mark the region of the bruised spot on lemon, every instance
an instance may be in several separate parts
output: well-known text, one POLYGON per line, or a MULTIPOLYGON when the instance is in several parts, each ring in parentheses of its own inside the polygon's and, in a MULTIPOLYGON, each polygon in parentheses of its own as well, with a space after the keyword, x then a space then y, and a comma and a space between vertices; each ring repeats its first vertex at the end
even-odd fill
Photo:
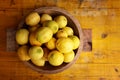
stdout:
POLYGON ((28 46, 24 45, 20 47, 19 47, 17 51, 18 57, 19 55, 20 60, 25 61, 31 60, 30 59, 30 55, 29 57, 28 50, 29 50, 28 46))
POLYGON ((16 31, 16 41, 19 45, 23 45, 28 43, 28 41, 29 31, 26 29, 20 29, 16 31))
POLYGON ((56 47, 60 52, 65 53, 69 52, 73 50, 74 43, 73 42, 70 38, 59 38, 56 43, 56 47))
POLYGON ((52 30, 50 28, 46 27, 41 27, 37 30, 36 35, 36 39, 41 43, 46 43, 47 42, 52 38, 53 34, 52 30))
POLYGON ((64 53, 64 62, 68 63, 72 61, 73 61, 73 60, 75 56, 75 55, 74 51, 71 51, 67 53, 64 53))
POLYGON ((48 59, 49 63, 53 66, 58 66, 62 64, 64 60, 64 58, 63 54, 56 50, 52 51, 51 51, 48 56, 48 59))
POLYGON ((42 58, 44 53, 42 48, 38 46, 34 46, 29 49, 29 54, 30 58, 35 60, 36 59, 37 60, 41 58, 42 58))

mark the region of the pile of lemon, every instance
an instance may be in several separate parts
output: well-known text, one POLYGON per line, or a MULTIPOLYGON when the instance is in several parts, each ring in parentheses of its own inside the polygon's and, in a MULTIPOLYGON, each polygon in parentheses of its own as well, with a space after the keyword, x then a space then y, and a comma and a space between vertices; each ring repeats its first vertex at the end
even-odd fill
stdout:
POLYGON ((54 17, 48 14, 39 14, 36 12, 31 12, 25 19, 25 24, 28 25, 28 28, 24 28, 24 27, 21 28, 16 31, 16 41, 20 46, 17 51, 19 57, 22 61, 26 61, 31 60, 33 64, 37 65, 38 66, 44 66, 46 61, 47 61, 53 66, 58 66, 62 64, 63 62, 68 63, 72 61, 74 59, 75 55, 74 50, 75 50, 79 47, 80 43, 80 39, 75 35, 73 29, 67 25, 68 23, 67 18, 63 15, 54 16, 54 17))

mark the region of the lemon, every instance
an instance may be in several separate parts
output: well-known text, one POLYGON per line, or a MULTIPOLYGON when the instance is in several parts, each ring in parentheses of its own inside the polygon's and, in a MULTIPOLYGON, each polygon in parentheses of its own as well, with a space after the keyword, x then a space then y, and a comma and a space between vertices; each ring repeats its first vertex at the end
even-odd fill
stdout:
POLYGON ((48 57, 49 53, 50 52, 48 48, 44 47, 43 48, 44 53, 43 58, 46 60, 44 61, 48 61, 48 57))
POLYGON ((67 24, 67 18, 65 16, 61 15, 58 16, 53 19, 58 23, 59 27, 60 28, 64 28, 67 24))
POLYGON ((25 20, 26 24, 30 26, 34 26, 38 24, 40 21, 40 16, 37 12, 33 12, 31 13, 27 16, 25 20))
POLYGON ((77 36, 74 35, 69 37, 74 43, 74 47, 73 48, 74 50, 78 48, 80 44, 80 40, 77 36))
POLYGON ((29 54, 30 58, 35 60, 36 59, 37 60, 42 58, 44 53, 42 48, 38 46, 32 46, 29 50, 29 54))
POLYGON ((44 66, 45 64, 45 60, 43 58, 39 59, 35 60, 37 59, 31 59, 32 63, 36 65, 37 66, 44 66))
POLYGON ((64 27, 63 30, 67 32, 68 36, 74 35, 73 34, 73 29, 70 27, 64 27))
POLYGON ((56 39, 54 37, 52 38, 46 43, 45 44, 48 49, 52 50, 56 48, 55 42, 56 44, 56 39))
POLYGON ((58 66, 62 64, 64 60, 64 58, 63 54, 56 50, 52 51, 51 51, 48 56, 48 60, 50 64, 54 66, 58 66))
POLYGON ((36 31, 39 26, 40 28, 40 25, 34 25, 36 26, 28 27, 28 28, 30 32, 35 32, 35 29, 36 31))
POLYGON ((59 38, 56 43, 56 47, 60 52, 65 53, 69 52, 73 50, 74 43, 73 42, 70 38, 59 38))
POLYGON ((41 43, 46 43, 47 42, 52 38, 53 34, 52 30, 50 28, 46 27, 41 27, 37 30, 36 35, 36 39, 41 43))
POLYGON ((35 32, 31 32, 29 37, 29 41, 32 46, 41 46, 43 44, 41 43, 38 41, 37 41, 36 37, 35 32))
POLYGON ((29 31, 26 29, 20 29, 16 31, 16 41, 19 45, 23 45, 28 43, 28 41, 29 31))
POLYGON ((70 51, 72 52, 64 53, 64 62, 68 63, 72 61, 74 59, 75 55, 74 51, 70 51))
POLYGON ((19 47, 17 51, 18 57, 19 55, 20 60, 25 61, 31 60, 30 59, 30 58, 28 54, 28 48, 29 50, 28 46, 24 45, 20 47, 19 47))
POLYGON ((59 30, 56 34, 56 36, 57 38, 68 37, 68 36, 67 32, 63 30, 59 30))
POLYGON ((54 34, 58 31, 59 27, 57 23, 55 21, 49 20, 50 21, 46 21, 43 23, 43 27, 48 27, 52 30, 54 34))
POLYGON ((41 23, 46 22, 44 21, 52 20, 52 17, 48 14, 42 14, 41 19, 41 23))

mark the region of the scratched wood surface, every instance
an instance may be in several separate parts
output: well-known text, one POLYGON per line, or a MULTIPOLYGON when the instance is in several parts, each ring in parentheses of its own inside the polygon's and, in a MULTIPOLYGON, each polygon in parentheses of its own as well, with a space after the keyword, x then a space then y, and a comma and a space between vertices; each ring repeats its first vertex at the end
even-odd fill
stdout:
POLYGON ((0 0, 0 80, 120 80, 120 29, 120 0, 0 0), (78 19, 83 29, 91 29, 92 31, 92 51, 86 52, 83 51, 80 56, 80 57, 74 65, 73 65, 68 69, 60 73, 54 74, 48 75, 50 74, 41 74, 37 72, 34 71, 22 63, 17 56, 16 52, 12 51, 7 51, 7 30, 12 28, 16 28, 19 22, 20 22, 24 15, 37 8, 41 7, 43 6, 54 6, 62 8, 66 10, 78 19))

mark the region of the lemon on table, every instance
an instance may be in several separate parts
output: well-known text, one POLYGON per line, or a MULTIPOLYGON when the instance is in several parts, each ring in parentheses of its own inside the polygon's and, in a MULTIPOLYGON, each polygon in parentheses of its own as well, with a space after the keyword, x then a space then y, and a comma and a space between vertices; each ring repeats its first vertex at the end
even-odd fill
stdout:
POLYGON ((29 49, 28 46, 24 45, 20 47, 19 47, 17 51, 18 57, 19 55, 20 60, 25 61, 31 60, 30 59, 28 52, 29 49))
POLYGON ((74 51, 70 51, 72 52, 64 53, 64 62, 68 63, 72 61, 73 60, 75 55, 74 51))
POLYGON ((37 60, 42 58, 44 53, 42 48, 38 46, 32 46, 29 50, 29 54, 30 58, 35 60, 36 59, 37 60))
POLYGON ((70 38, 59 38, 56 43, 56 47, 60 52, 65 53, 69 52, 73 50, 74 43, 73 42, 70 38))
POLYGON ((54 66, 58 66, 62 64, 64 60, 64 58, 63 54, 56 50, 52 51, 51 51, 48 56, 48 60, 50 64, 54 66))
POLYGON ((29 31, 26 29, 20 29, 16 31, 16 41, 19 45, 23 45, 28 43, 29 31))

